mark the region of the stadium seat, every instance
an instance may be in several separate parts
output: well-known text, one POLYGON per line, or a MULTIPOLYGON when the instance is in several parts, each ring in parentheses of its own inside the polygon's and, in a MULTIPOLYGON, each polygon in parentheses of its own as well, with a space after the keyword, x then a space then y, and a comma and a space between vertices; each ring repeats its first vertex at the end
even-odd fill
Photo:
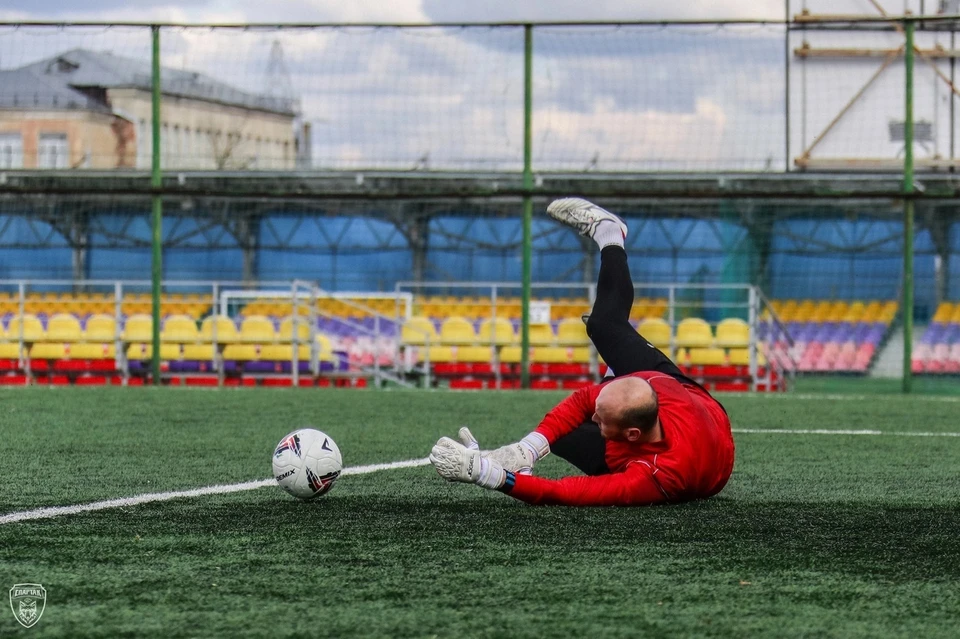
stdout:
POLYGON ((945 324, 951 322, 954 309, 953 305, 947 301, 939 305, 931 321, 934 323, 941 323, 945 324))
POLYGON ((706 348, 692 348, 688 350, 688 356, 690 365, 708 366, 709 365, 717 366, 726 364, 727 360, 726 352, 721 348, 710 347, 706 348))
POLYGON ((522 350, 520 346, 514 346, 506 346, 502 348, 500 355, 500 363, 516 364, 521 362, 522 350))
MULTIPOLYGON (((278 361, 289 362, 293 361, 293 357, 294 351, 292 343, 284 344, 270 344, 262 346, 259 356, 259 360, 264 361, 278 361)), ((297 357, 299 362, 309 362, 311 358, 310 348, 309 344, 299 344, 297 350, 297 357)))
POLYGON ((403 323, 401 331, 401 342, 405 344, 417 345, 434 344, 438 344, 439 338, 436 329, 432 321, 426 317, 422 316, 414 316, 403 323))
POLYGON ((708 323, 702 319, 698 318, 688 318, 681 321, 677 327, 676 342, 676 346, 691 348, 704 348, 712 346, 714 340, 712 332, 708 323))
POLYGON ((426 361, 428 358, 431 363, 443 363, 457 361, 454 354, 456 347, 450 346, 431 346, 427 348, 420 349, 419 353, 421 361, 426 361))
POLYGON ((195 320, 191 317, 186 315, 173 315, 166 318, 163 324, 161 334, 161 340, 165 342, 176 343, 193 343, 199 341, 199 334, 195 320))
POLYGON ((64 343, 43 342, 33 344, 29 351, 31 360, 58 360, 66 358, 66 349, 64 343))
POLYGON ((71 345, 69 355, 71 359, 78 360, 92 360, 115 359, 115 347, 113 343, 101 343, 85 342, 71 345))
MULTIPOLYGON (((153 351, 152 343, 131 343, 127 349, 127 360, 147 360, 152 359, 153 351)), ((166 361, 177 360, 181 359, 181 348, 179 344, 167 343, 161 343, 160 352, 160 359, 166 361)))
POLYGON ((214 342, 214 328, 216 328, 216 342, 225 344, 239 341, 239 334, 235 324, 230 318, 223 316, 209 316, 203 320, 200 330, 200 340, 206 342, 214 342))
POLYGON ((557 341, 558 345, 569 346, 575 346, 586 345, 590 343, 589 337, 587 335, 585 325, 579 317, 562 320, 559 324, 557 330, 557 341))
POLYGON ((268 343, 272 343, 276 340, 277 334, 272 321, 268 318, 264 316, 252 315, 254 316, 247 316, 241 323, 239 336, 240 342, 263 344, 268 343))
POLYGON ((213 361, 215 358, 215 350, 212 343, 190 343, 183 345, 182 352, 182 357, 184 360, 197 361, 213 361))
POLYGON ((138 314, 128 317, 125 323, 122 336, 123 341, 144 343, 152 341, 152 328, 153 324, 151 316, 144 314, 138 314))
MULTIPOLYGON (((731 348, 728 352, 728 360, 731 365, 744 366, 749 366, 749 348, 731 348)), ((766 359, 763 354, 758 348, 757 355, 757 362, 758 366, 762 366, 766 365, 766 359)))
POLYGON ((296 320, 297 332, 297 342, 309 344, 310 338, 310 328, 309 319, 290 315, 286 317, 281 321, 277 339, 281 342, 292 342, 294 333, 294 323, 296 320))
POLYGON ((482 344, 487 344, 492 343, 496 345, 508 345, 516 342, 518 338, 515 333, 512 325, 508 319, 501 317, 483 320, 480 325, 478 335, 478 342, 482 344))
POLYGON ((492 355, 490 346, 466 346, 457 348, 456 358, 458 362, 479 363, 487 363, 492 362, 492 355))
POLYGON ((529 327, 529 342, 531 346, 553 346, 556 342, 556 337, 550 324, 531 324, 529 327))
POLYGON ((17 315, 10 319, 7 331, 8 335, 8 339, 19 341, 20 337, 21 325, 23 342, 33 342, 42 341, 45 335, 45 331, 42 324, 38 318, 34 315, 27 313, 21 318, 17 315))
POLYGON ((539 346, 534 348, 529 361, 540 363, 564 363, 570 361, 570 356, 569 349, 565 347, 547 346, 539 346))
POLYGON ((12 341, 10 342, 0 342, 0 360, 15 360, 20 358, 20 346, 18 341, 12 341))
POLYGON ((748 323, 738 318, 729 318, 721 321, 717 326, 716 331, 716 346, 726 348, 740 348, 749 346, 750 336, 750 329, 748 323))
POLYGON ((669 324, 664 320, 657 318, 648 318, 641 322, 637 330, 646 340, 658 348, 662 349, 670 346, 671 334, 671 330, 669 324))
POLYGON ((80 324, 77 318, 72 314, 59 313, 51 317, 48 321, 46 333, 44 339, 51 342, 79 342, 82 338, 82 332, 80 324))
POLYGON ((89 342, 111 342, 115 340, 117 336, 116 331, 116 323, 113 317, 103 314, 99 314, 91 316, 87 319, 82 337, 83 340, 89 342))
POLYGON ((469 321, 460 316, 452 316, 443 321, 440 329, 439 340, 441 344, 452 345, 468 345, 477 342, 477 336, 473 326, 469 321))
POLYGON ((223 354, 223 359, 233 361, 255 361, 259 359, 259 354, 257 346, 252 344, 243 344, 236 343, 225 346, 223 354))

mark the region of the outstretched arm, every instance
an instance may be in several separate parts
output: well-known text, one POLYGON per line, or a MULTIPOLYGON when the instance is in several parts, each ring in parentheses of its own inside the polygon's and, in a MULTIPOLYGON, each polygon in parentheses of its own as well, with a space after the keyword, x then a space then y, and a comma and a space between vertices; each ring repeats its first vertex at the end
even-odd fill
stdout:
POLYGON ((506 480, 500 490, 519 500, 532 504, 578 506, 630 506, 649 505, 668 502, 669 498, 654 476, 650 467, 640 461, 629 464, 626 471, 596 476, 577 476, 554 480, 519 474, 507 473, 506 480))
POLYGON ((596 386, 590 386, 578 390, 557 405, 542 419, 535 432, 542 434, 547 440, 551 444, 574 430, 586 421, 591 419, 595 411, 595 403, 600 387, 596 386))

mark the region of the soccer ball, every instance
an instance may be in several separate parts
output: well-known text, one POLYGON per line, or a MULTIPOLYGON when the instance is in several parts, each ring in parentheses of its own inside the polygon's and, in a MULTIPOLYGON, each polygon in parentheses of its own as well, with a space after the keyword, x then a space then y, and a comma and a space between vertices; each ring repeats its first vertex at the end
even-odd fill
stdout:
POLYGON ((343 469, 341 453, 332 438, 318 430, 306 428, 294 431, 283 438, 274 451, 272 463, 274 476, 280 487, 295 497, 306 500, 316 498, 328 492, 343 469))

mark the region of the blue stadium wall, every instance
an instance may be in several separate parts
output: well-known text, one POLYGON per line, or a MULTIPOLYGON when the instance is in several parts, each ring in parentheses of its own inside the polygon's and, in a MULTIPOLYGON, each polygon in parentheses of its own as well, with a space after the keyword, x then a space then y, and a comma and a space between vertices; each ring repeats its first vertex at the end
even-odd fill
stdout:
MULTIPOLYGON (((758 255, 745 228, 729 221, 647 217, 632 220, 628 247, 635 282, 742 282, 759 279, 770 297, 828 299, 896 299, 901 293, 902 267, 899 222, 840 221, 827 226, 803 218, 776 222, 766 271, 757 273, 758 255)), ((391 290, 396 281, 413 279, 413 259, 404 237, 391 224, 371 218, 331 217, 297 226, 296 217, 271 216, 270 233, 276 237, 286 234, 290 248, 260 248, 255 258, 260 280, 313 279, 329 290, 391 290)), ((431 219, 427 280, 519 281, 521 276, 521 224, 518 218, 467 218, 452 216, 431 219)), ((165 221, 164 240, 177 246, 164 250, 164 278, 174 280, 239 280, 242 276, 242 254, 226 230, 215 227, 202 233, 192 218, 165 221)), ((44 222, 0 215, 4 247, 0 252, 0 279, 68 279, 72 277, 72 253, 64 239, 44 222), (15 248, 38 243, 42 237, 51 248, 15 248)), ((88 279, 150 279, 149 225, 147 216, 100 216, 87 257, 88 279), (111 231, 125 227, 138 246, 106 249, 111 231)), ((543 217, 534 221, 533 280, 547 282, 583 282, 579 238, 543 217)), ((920 231, 915 244, 917 303, 920 308, 934 304, 934 248, 927 231, 920 231)), ((948 299, 960 300, 960 228, 956 225, 951 229, 948 299)))

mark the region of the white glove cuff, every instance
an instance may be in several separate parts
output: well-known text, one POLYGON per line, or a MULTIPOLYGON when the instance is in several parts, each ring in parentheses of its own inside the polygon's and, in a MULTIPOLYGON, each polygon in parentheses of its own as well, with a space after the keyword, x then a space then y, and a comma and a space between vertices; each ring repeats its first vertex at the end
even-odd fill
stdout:
POLYGON ((482 487, 493 490, 501 488, 504 484, 506 479, 506 473, 500 464, 485 457, 480 457, 480 471, 479 476, 475 483, 482 487))
POLYGON ((530 451, 535 462, 549 454, 550 451, 549 444, 545 436, 535 431, 530 433, 520 440, 519 444, 523 446, 530 451))

